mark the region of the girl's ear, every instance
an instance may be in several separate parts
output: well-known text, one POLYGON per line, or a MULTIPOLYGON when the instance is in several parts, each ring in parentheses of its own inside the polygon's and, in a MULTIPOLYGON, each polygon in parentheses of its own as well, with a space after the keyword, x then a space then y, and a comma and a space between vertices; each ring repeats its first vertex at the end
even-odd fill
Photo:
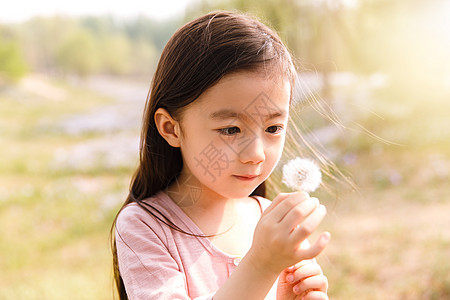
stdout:
POLYGON ((180 127, 179 122, 172 118, 170 114, 166 110, 162 108, 158 108, 154 114, 154 118, 157 129, 160 135, 173 147, 180 147, 180 127))

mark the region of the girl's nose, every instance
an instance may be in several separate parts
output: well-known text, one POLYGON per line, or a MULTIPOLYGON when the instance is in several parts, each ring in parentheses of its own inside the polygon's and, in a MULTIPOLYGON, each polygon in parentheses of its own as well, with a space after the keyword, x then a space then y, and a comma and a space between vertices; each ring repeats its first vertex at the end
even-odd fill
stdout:
POLYGON ((242 163, 246 163, 257 164, 263 162, 265 159, 264 144, 261 138, 260 137, 256 137, 251 141, 253 142, 248 143, 239 153, 239 159, 242 163))

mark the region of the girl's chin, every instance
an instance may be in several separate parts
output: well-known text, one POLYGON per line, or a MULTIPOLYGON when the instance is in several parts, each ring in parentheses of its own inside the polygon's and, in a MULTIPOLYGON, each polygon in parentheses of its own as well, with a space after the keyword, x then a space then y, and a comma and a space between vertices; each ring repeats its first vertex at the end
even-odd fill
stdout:
POLYGON ((234 189, 229 190, 222 194, 224 197, 231 198, 244 198, 249 196, 258 186, 254 186, 256 187, 242 188, 238 190, 236 188, 234 189))
POLYGON ((262 183, 261 178, 255 178, 252 180, 245 180, 237 179, 233 177, 233 181, 210 182, 204 182, 203 186, 211 191, 225 198, 235 198, 233 199, 242 198, 246 198, 262 183))

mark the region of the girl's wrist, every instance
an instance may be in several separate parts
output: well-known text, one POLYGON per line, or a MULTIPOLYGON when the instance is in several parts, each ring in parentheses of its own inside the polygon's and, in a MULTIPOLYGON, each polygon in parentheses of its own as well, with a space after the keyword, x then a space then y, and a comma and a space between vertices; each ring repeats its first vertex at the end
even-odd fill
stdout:
POLYGON ((247 254, 248 255, 245 255, 240 264, 244 263, 248 265, 258 276, 270 278, 277 278, 280 273, 281 273, 282 269, 283 268, 279 269, 277 268, 272 264, 268 263, 264 263, 264 260, 263 260, 257 255, 250 250, 247 254))
POLYGON ((280 274, 266 267, 258 261, 258 257, 252 253, 247 253, 222 287, 218 290, 214 296, 214 300, 231 299, 246 299, 250 300, 263 299, 268 294, 274 283, 280 274))

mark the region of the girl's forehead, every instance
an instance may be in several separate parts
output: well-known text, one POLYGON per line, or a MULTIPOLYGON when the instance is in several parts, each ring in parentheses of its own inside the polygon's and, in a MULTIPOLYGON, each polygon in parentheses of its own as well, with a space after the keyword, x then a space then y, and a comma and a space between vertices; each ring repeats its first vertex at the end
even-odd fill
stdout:
POLYGON ((217 83, 208 89, 195 100, 192 106, 205 112, 221 110, 234 110, 241 113, 252 109, 268 107, 272 110, 285 111, 289 109, 290 91, 290 81, 280 76, 274 77, 268 77, 252 72, 240 72, 225 76, 217 83))

